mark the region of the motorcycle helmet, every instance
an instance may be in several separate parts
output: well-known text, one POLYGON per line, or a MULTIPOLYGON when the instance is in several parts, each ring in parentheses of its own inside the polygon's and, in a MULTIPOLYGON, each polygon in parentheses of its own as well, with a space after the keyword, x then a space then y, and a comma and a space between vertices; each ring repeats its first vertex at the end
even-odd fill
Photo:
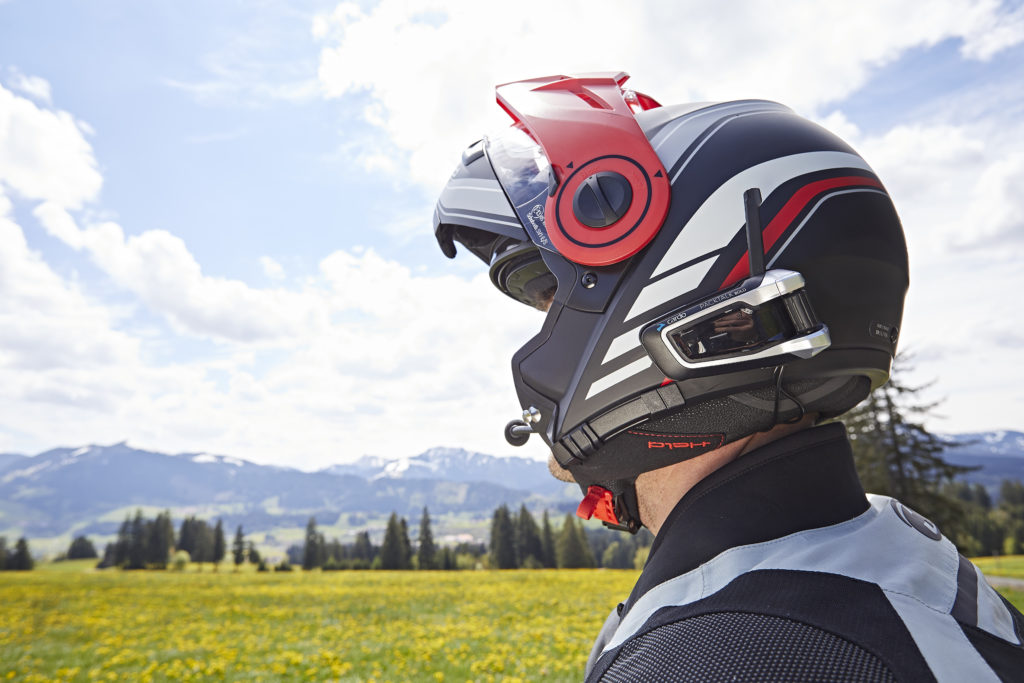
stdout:
POLYGON ((497 102, 512 117, 512 125, 469 146, 440 196, 433 217, 435 236, 445 256, 455 257, 457 242, 488 264, 493 285, 518 301, 548 310, 540 331, 512 357, 512 374, 523 413, 505 429, 511 443, 522 443, 530 433, 539 434, 586 494, 578 513, 633 532, 641 526, 635 495, 636 477, 812 412, 824 420, 849 410, 887 380, 896 347, 908 277, 906 245, 897 213, 885 188, 867 163, 842 139, 775 102, 756 100, 662 106, 651 97, 625 88, 625 72, 536 78, 497 86, 497 102))

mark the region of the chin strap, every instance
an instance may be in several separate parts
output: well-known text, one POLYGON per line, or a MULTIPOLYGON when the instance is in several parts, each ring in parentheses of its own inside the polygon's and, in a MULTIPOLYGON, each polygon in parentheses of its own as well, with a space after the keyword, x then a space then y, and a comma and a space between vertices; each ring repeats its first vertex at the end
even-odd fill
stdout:
POLYGON ((589 486, 586 494, 576 512, 577 516, 588 520, 594 517, 598 518, 606 527, 635 534, 643 526, 640 518, 634 481, 622 482, 621 492, 617 494, 606 488, 594 485, 589 486))

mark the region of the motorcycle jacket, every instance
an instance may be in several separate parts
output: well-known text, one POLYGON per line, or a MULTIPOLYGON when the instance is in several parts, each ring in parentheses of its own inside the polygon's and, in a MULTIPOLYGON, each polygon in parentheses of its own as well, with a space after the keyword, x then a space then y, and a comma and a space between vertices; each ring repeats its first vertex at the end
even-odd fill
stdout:
POLYGON ((799 432, 746 454, 705 478, 685 495, 665 521, 653 545, 647 563, 629 598, 609 617, 588 662, 586 681, 685 681, 689 680, 796 681, 1024 681, 1024 617, 988 585, 981 572, 928 520, 890 497, 863 494, 842 424, 832 424, 799 432))

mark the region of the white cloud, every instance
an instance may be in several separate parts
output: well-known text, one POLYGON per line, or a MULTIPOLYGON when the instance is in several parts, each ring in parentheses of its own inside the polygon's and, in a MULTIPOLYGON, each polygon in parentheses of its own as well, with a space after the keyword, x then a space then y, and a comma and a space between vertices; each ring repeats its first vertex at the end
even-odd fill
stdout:
POLYGON ((901 346, 917 356, 911 381, 919 384, 936 383, 927 393, 932 400, 945 400, 940 411, 948 420, 938 426, 946 432, 1018 427, 1024 404, 1024 395, 1006 390, 1019 384, 1019 340, 1024 339, 1024 318, 1014 315, 1007 293, 1024 289, 1024 270, 1020 266, 1020 255, 1024 242, 1024 196, 1018 191, 1024 179, 1024 125, 1016 119, 989 118, 963 123, 952 123, 939 119, 898 126, 879 136, 853 136, 852 141, 881 177, 899 209, 910 251, 911 285, 905 310, 901 346))
POLYGON ((33 373, 50 368, 66 368, 87 365, 98 369, 131 360, 138 346, 130 337, 112 330, 116 321, 110 311, 85 296, 76 285, 65 282, 48 267, 37 252, 30 250, 21 229, 10 217, 11 202, 0 193, 0 355, 4 367, 22 369, 33 373))
POLYGON ((162 314, 182 329, 196 335, 245 342, 292 338, 310 325, 315 314, 299 294, 283 290, 257 290, 240 281, 206 275, 180 238, 165 230, 150 230, 134 236, 126 236, 121 226, 110 221, 79 229, 68 212, 53 203, 43 203, 33 213, 47 231, 73 248, 87 250, 93 261, 121 287, 134 293, 154 311, 162 314))
POLYGON ((4 185, 25 198, 51 201, 63 207, 76 209, 96 197, 103 182, 91 148, 73 117, 66 112, 41 109, 34 103, 0 86, 0 185, 4 185))
POLYGON ((1002 50, 1024 41, 1024 6, 1019 5, 1010 11, 998 12, 1000 4, 997 0, 989 0, 976 5, 966 19, 967 37, 960 52, 967 57, 986 61, 1002 50))
POLYGON ((52 103, 52 96, 50 83, 41 77, 28 75, 13 67, 7 67, 8 74, 7 83, 11 90, 20 92, 41 103, 48 105, 52 103))
POLYGON ((897 203, 911 244, 911 251, 929 260, 960 254, 966 249, 979 250, 994 258, 1011 258, 1017 255, 1006 249, 1007 242, 1024 240, 1024 197, 1016 190, 1024 176, 1024 124, 990 119, 971 123, 924 122, 897 126, 881 135, 870 137, 856 136, 851 140, 879 174, 897 203))
POLYGON ((860 89, 876 69, 895 60, 907 49, 960 38, 964 55, 983 59, 1024 39, 1016 28, 1020 12, 1007 13, 995 2, 863 2, 853 11, 845 4, 807 1, 783 3, 766 12, 763 3, 624 3, 607 0, 555 3, 525 0, 496 18, 490 4, 468 1, 415 3, 414 8, 436 19, 417 21, 407 1, 384 0, 365 12, 349 2, 316 19, 313 33, 327 41, 320 58, 319 79, 326 97, 373 98, 363 118, 382 132, 379 138, 365 142, 374 168, 389 170, 377 157, 384 153, 396 159, 390 168, 427 188, 438 189, 464 146, 506 120, 493 103, 493 86, 501 82, 553 73, 622 69, 634 74, 634 85, 665 103, 755 97, 775 98, 809 114, 860 89))
POLYGON ((19 134, 2 138, 10 153, 1 177, 17 194, 9 198, 0 192, 0 415, 0 449, 39 450, 61 443, 131 440, 138 444, 166 450, 214 450, 260 460, 314 466, 369 452, 412 453, 444 442, 501 452, 501 427, 515 399, 504 360, 540 326, 540 316, 495 292, 483 274, 471 282, 455 276, 433 277, 412 271, 368 248, 334 252, 322 260, 319 275, 287 288, 283 266, 267 255, 260 263, 276 284, 263 289, 206 273, 180 237, 160 229, 130 235, 116 222, 84 222, 94 209, 76 211, 96 196, 101 180, 91 151, 68 113, 45 110, 3 89, 3 116, 19 134), (23 203, 48 234, 91 260, 114 286, 135 298, 136 308, 102 303, 86 294, 74 276, 59 276, 27 243, 21 227, 14 222, 12 201, 23 203), (71 143, 61 149, 49 147, 54 136, 71 143), (169 329, 153 323, 153 314, 171 324, 169 329), (194 349, 184 354, 177 349, 184 343, 194 349))
POLYGON ((180 240, 156 231, 126 240, 118 227, 106 224, 72 232, 68 217, 49 204, 36 211, 42 221, 79 244, 127 290, 136 293, 149 310, 164 313, 177 325, 178 335, 163 333, 155 339, 85 296, 54 273, 25 247, 20 229, 11 221, 0 222, 0 409, 0 449, 40 450, 57 442, 73 444, 128 439, 135 444, 162 450, 210 450, 262 461, 314 467, 367 453, 412 454, 440 443, 506 453, 500 430, 517 405, 505 360, 541 326, 541 315, 498 294, 483 274, 472 281, 449 275, 438 277, 416 274, 370 249, 332 252, 321 264, 321 275, 298 290, 260 289, 205 278, 180 240), (273 305, 286 298, 288 308, 312 313, 292 318, 287 337, 268 340, 249 330, 235 335, 238 327, 260 318, 263 332, 284 314, 273 305), (215 328, 217 344, 170 364, 158 361, 157 349, 210 335, 215 328))
POLYGON ((283 266, 273 258, 268 256, 264 256, 260 258, 261 266, 265 274, 270 278, 274 280, 283 280, 286 276, 283 266))
POLYGON ((0 91, 7 121, 16 119, 19 135, 5 138, 5 144, 23 148, 17 164, 9 160, 2 177, 47 233, 72 249, 87 255, 112 284, 135 298, 135 309, 101 303, 85 294, 77 281, 57 274, 27 245, 22 228, 13 221, 12 199, 0 194, 0 415, 0 449, 40 450, 57 444, 128 440, 164 450, 214 450, 260 460, 311 466, 371 452, 410 454, 444 442, 502 452, 501 426, 515 402, 505 359, 540 326, 541 316, 495 292, 483 274, 471 282, 453 275, 434 277, 418 273, 365 247, 335 252, 323 258, 318 275, 288 289, 283 267, 268 255, 260 263, 276 284, 263 289, 206 273, 180 237, 162 229, 130 234, 113 221, 78 224, 96 211, 75 209, 94 198, 101 181, 91 152, 68 113, 43 110, 9 91, 0 91), (48 148, 54 134, 74 143, 62 150, 48 148), (62 175, 76 181, 48 184, 45 180, 62 175), (170 330, 152 322, 153 314, 170 323, 170 330), (194 349, 186 354, 177 350, 183 343, 194 349))
POLYGON ((299 7, 296 3, 273 2, 262 3, 258 12, 241 12, 220 38, 216 49, 198 56, 203 73, 200 77, 171 77, 163 79, 164 84, 187 93, 196 100, 204 104, 258 106, 277 101, 298 103, 314 99, 318 93, 318 84, 314 74, 316 57, 308 42, 310 27, 314 22, 313 15, 299 7))

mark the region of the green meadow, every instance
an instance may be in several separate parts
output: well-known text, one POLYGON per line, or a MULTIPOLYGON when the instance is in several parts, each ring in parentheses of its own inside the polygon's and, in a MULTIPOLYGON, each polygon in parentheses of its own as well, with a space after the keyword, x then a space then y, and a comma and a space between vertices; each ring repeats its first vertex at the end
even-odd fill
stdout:
MULTIPOLYGON (((257 573, 246 567, 238 573, 228 565, 183 571, 95 571, 91 560, 43 564, 34 571, 0 573, 0 680, 25 681, 454 681, 579 681, 592 640, 610 609, 628 594, 638 572, 621 570, 544 570, 425 572, 354 571, 257 573)), ((1024 576, 1024 557, 981 560, 991 575, 1024 576)), ((1002 590, 1017 607, 1024 607, 1024 591, 1002 590)))

